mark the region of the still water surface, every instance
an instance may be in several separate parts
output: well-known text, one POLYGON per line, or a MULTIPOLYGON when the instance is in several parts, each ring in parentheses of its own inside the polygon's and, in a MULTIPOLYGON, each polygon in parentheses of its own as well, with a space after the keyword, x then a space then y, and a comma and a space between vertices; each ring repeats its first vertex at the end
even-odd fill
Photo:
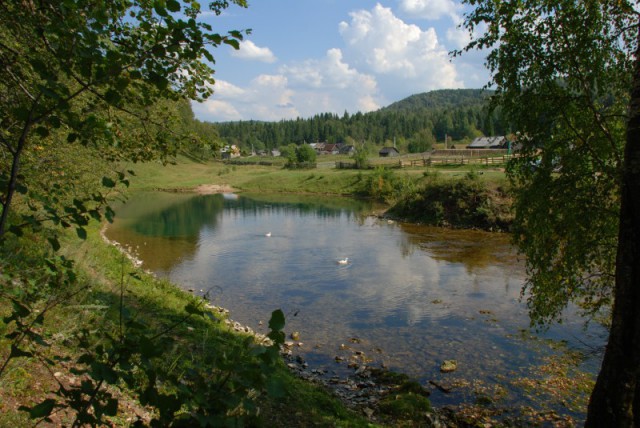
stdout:
MULTIPOLYGON (((300 331, 301 353, 312 368, 327 368, 328 376, 347 372, 346 363, 336 363, 335 356, 349 357, 353 350, 361 350, 376 365, 382 364, 415 377, 426 385, 431 380, 441 383, 473 380, 487 386, 520 376, 535 376, 536 367, 548 356, 566 349, 586 349, 604 344, 604 332, 595 325, 586 331, 579 317, 569 314, 566 322, 540 335, 530 331, 526 309, 519 296, 526 275, 507 235, 474 231, 458 231, 390 222, 366 215, 372 208, 366 203, 352 200, 294 197, 141 193, 117 210, 116 220, 107 233, 109 238, 136 249, 146 269, 207 297, 215 304, 229 309, 233 319, 264 333, 271 311, 280 307, 287 317, 286 332, 300 331), (448 374, 439 373, 441 362, 450 359, 458 360, 458 371, 448 374), (544 339, 567 342, 560 349, 544 339), (348 257, 346 266, 336 261, 348 257)), ((474 399, 465 393, 443 394, 435 391, 431 400, 438 405, 474 399)), ((598 356, 584 361, 582 369, 594 373, 599 363, 598 356)), ((516 391, 508 391, 514 404, 532 404, 516 391)))

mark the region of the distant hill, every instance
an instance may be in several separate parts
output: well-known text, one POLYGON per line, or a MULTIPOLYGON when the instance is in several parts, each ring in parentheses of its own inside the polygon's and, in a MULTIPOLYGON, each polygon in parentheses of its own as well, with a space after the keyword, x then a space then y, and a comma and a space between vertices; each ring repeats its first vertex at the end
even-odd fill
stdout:
POLYGON ((469 107, 483 105, 487 102, 487 98, 492 95, 494 91, 478 89, 446 89, 442 90, 437 90, 410 96, 402 100, 393 103, 386 107, 380 109, 381 112, 390 111, 411 111, 441 109, 447 109, 463 107, 469 107))

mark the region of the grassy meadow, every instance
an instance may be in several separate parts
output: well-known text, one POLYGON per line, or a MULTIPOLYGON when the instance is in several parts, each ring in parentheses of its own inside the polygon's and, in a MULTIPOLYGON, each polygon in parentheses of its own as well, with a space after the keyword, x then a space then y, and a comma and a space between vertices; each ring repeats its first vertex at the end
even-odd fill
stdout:
MULTIPOLYGON (((284 169, 284 160, 278 159, 273 165, 233 164, 217 161, 200 161, 182 156, 177 158, 174 164, 163 165, 155 163, 124 165, 124 168, 133 170, 136 174, 131 181, 131 190, 188 190, 207 184, 227 185, 239 191, 256 192, 326 194, 350 196, 358 195, 362 191, 361 186, 367 178, 377 173, 375 168, 370 170, 340 169, 335 168, 335 161, 349 162, 349 157, 324 155, 317 158, 317 168, 305 170, 284 169)), ((446 180, 458 180, 470 171, 476 171, 480 180, 493 186, 506 185, 504 166, 464 165, 438 165, 430 167, 411 167, 391 169, 394 176, 406 178, 418 184, 426 177, 436 177, 446 180)), ((398 160, 393 159, 372 159, 372 166, 385 164, 396 167, 398 160)))

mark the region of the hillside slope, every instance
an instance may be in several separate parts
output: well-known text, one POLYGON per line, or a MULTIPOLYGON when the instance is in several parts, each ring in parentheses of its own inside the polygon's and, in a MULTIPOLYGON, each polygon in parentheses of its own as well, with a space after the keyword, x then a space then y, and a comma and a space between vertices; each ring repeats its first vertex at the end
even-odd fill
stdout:
POLYGON ((443 89, 412 95, 399 101, 393 103, 379 110, 382 111, 413 111, 429 109, 446 109, 464 107, 482 106, 488 102, 488 98, 495 92, 493 91, 478 89, 443 89))

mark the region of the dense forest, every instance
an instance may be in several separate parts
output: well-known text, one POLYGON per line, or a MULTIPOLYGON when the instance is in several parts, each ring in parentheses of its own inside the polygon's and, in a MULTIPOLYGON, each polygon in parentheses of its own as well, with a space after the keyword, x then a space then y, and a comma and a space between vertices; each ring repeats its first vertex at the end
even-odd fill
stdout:
POLYGON ((436 141, 443 142, 446 136, 453 140, 471 139, 483 135, 504 135, 510 131, 499 111, 490 112, 488 106, 488 98, 492 92, 475 89, 459 89, 457 90, 440 90, 411 96, 374 112, 349 114, 346 110, 342 116, 332 113, 319 114, 307 119, 284 120, 277 122, 245 121, 218 123, 217 128, 220 136, 225 143, 238 145, 245 150, 266 150, 294 144, 299 145, 305 143, 319 142, 352 144, 366 142, 377 146, 395 140, 408 151, 413 152, 423 151, 436 141))

